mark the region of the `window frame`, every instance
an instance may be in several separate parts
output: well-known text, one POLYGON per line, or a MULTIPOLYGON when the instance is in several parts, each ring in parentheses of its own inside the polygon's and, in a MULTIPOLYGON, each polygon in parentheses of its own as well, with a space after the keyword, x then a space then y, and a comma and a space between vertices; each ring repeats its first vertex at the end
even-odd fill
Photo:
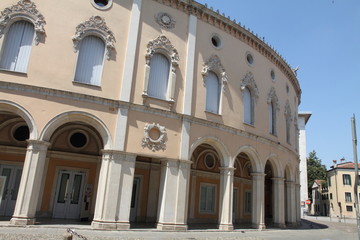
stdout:
POLYGON ((345 192, 345 202, 352 202, 352 199, 351 192, 345 192))
MULTIPOLYGON (((106 55, 106 43, 102 37, 98 35, 94 34, 89 34, 85 36, 84 36, 79 43, 79 48, 77 52, 77 56, 76 61, 74 73, 73 82, 77 84, 81 84, 93 86, 97 87, 101 87, 102 79, 103 72, 105 63, 106 55), (103 52, 101 67, 101 69, 99 75, 98 74, 99 79, 96 80, 97 84, 92 84, 90 80, 85 82, 79 81, 76 80, 77 73, 79 65, 79 59, 81 52, 82 44, 85 39, 87 39, 88 38, 96 38, 102 41, 104 47, 103 52)), ((93 69, 96 66, 92 66, 93 69)))
POLYGON ((211 113, 220 115, 221 109, 221 84, 219 78, 215 72, 211 71, 210 70, 207 76, 206 75, 205 86, 206 91, 205 96, 205 111, 211 113), (210 103, 208 99, 212 99, 212 97, 208 95, 211 94, 211 95, 215 93, 211 92, 210 91, 210 82, 211 76, 214 76, 214 80, 216 80, 217 92, 216 95, 216 106, 210 106, 209 107, 210 103), (214 111, 211 109, 214 108, 214 111))
POLYGON ((216 184, 206 183, 202 182, 204 183, 200 183, 199 196, 199 214, 214 214, 218 211, 216 209, 217 203, 217 186, 216 184), (209 203, 206 201, 209 199, 205 198, 205 209, 203 209, 202 202, 202 189, 205 188, 206 188, 206 197, 207 195, 208 188, 212 188, 213 190, 212 208, 213 209, 207 209, 209 203))
POLYGON ((343 179, 343 185, 347 185, 351 186, 352 185, 351 180, 351 175, 349 174, 344 174, 342 175, 343 179))

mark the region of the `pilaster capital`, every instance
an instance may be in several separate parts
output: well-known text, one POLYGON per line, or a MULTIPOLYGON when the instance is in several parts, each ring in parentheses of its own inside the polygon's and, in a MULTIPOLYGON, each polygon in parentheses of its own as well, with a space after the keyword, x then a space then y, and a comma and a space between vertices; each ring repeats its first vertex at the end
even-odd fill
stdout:
POLYGON ((256 181, 264 181, 266 174, 264 173, 250 173, 250 176, 251 174, 253 180, 256 181))
POLYGON ((104 160, 117 161, 122 162, 120 161, 135 162, 136 160, 136 154, 124 152, 122 151, 110 149, 103 149, 102 151, 101 149, 102 155, 102 159, 104 160))
POLYGON ((284 182, 285 180, 285 178, 277 177, 273 178, 271 178, 272 181, 277 182, 284 182))

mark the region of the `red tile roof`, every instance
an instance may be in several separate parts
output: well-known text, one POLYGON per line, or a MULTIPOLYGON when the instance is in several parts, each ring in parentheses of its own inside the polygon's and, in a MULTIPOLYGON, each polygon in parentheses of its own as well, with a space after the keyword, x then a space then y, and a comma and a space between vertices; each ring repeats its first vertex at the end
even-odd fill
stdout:
MULTIPOLYGON (((349 169, 353 169, 355 168, 355 164, 352 162, 344 162, 346 163, 341 163, 336 165, 336 168, 349 169)), ((358 162, 358 168, 360 168, 360 164, 358 162)))

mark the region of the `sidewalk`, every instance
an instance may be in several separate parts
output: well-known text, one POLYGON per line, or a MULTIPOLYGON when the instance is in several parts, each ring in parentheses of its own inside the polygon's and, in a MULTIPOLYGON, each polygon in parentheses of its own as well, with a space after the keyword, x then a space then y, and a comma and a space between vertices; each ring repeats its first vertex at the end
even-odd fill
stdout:
POLYGON ((357 223, 356 219, 350 218, 342 218, 321 216, 310 216, 304 215, 303 218, 304 219, 312 221, 316 221, 331 222, 349 223, 350 224, 357 224, 357 223))

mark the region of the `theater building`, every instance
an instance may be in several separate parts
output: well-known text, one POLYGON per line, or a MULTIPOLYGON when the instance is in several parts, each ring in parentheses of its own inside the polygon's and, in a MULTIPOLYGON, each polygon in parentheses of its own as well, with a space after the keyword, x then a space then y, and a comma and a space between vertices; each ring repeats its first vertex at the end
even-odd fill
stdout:
POLYGON ((9 217, 11 225, 33 225, 40 219, 63 219, 68 222, 87 218, 94 229, 128 230, 132 223, 151 223, 159 230, 185 230, 198 224, 227 230, 250 225, 261 230, 267 226, 285 227, 300 222, 299 162, 297 117, 301 91, 296 74, 281 56, 261 39, 235 21, 192 0, 89 0, 80 1, 0 0, 0 175, 5 179, 0 208, 0 215, 9 217))

